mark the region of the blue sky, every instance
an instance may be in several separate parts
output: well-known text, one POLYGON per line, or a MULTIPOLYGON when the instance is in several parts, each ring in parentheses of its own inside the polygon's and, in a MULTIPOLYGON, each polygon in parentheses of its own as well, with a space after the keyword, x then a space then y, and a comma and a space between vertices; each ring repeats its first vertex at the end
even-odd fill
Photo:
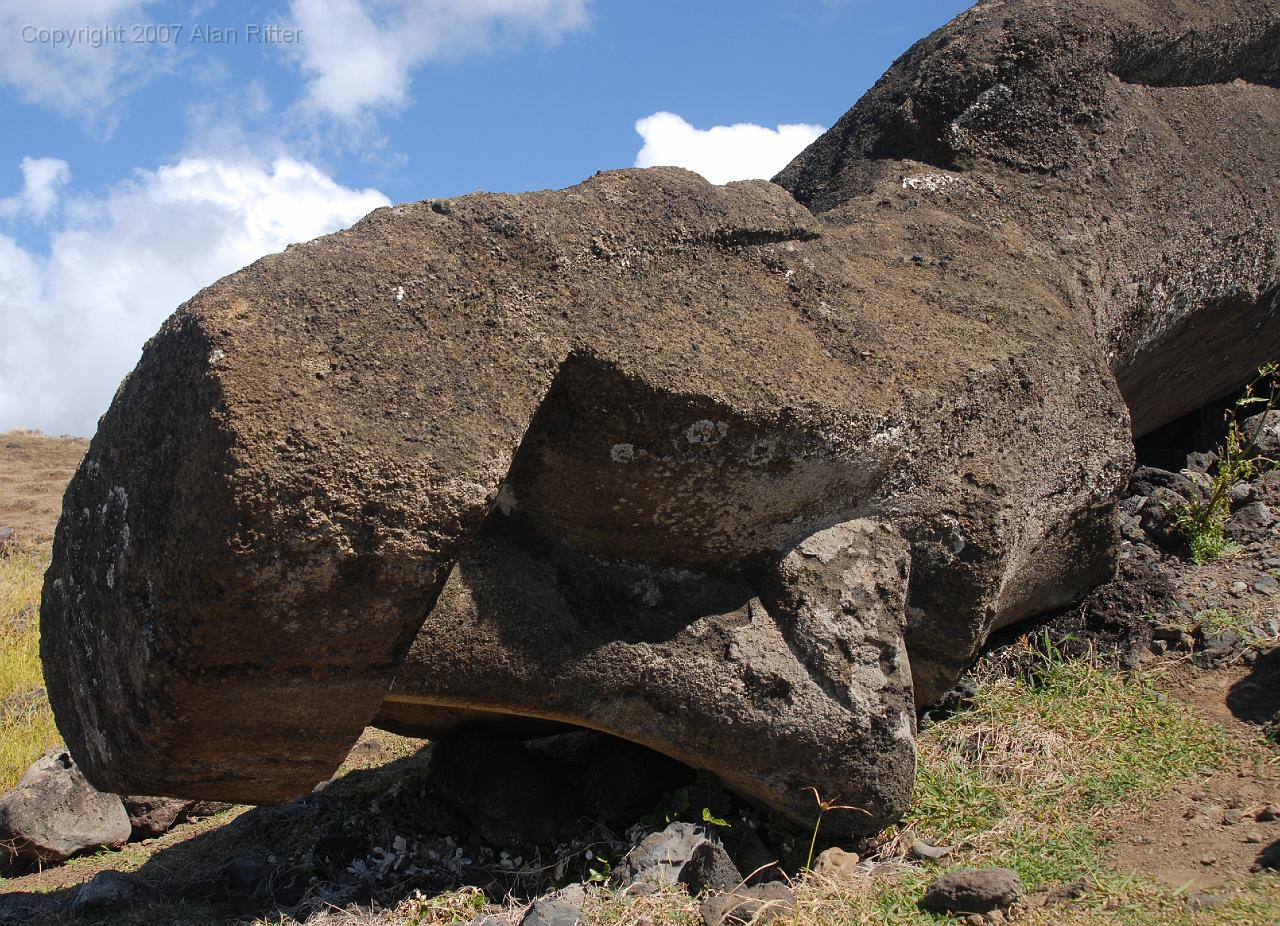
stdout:
POLYGON ((568 186, 602 169, 672 163, 698 170, 714 182, 770 175, 843 113, 911 43, 960 13, 964 1, 776 0, 769 2, 570 0, 285 0, 251 3, 120 0, 4 0, 0 11, 0 210, 0 430, 21 426, 88 435, 147 338, 170 312, 202 286, 272 250, 349 225, 379 204, 477 191, 517 191, 568 186))

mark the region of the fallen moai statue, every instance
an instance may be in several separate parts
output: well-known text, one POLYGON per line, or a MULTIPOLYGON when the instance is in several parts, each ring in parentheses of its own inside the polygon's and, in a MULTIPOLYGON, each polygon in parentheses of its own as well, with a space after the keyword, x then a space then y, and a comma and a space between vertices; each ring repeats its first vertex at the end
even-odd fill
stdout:
POLYGON ((678 168, 609 172, 567 190, 422 202, 378 210, 351 229, 269 256, 199 293, 166 322, 116 396, 66 497, 41 611, 46 683, 60 727, 89 780, 105 790, 255 802, 293 799, 332 773, 366 724, 432 736, 471 725, 558 722, 599 729, 673 755, 798 820, 812 821, 812 789, 864 812, 833 815, 829 827, 874 832, 907 808, 914 776, 914 708, 947 690, 994 629, 1071 602, 1111 572, 1116 551, 1115 503, 1131 472, 1133 437, 1231 389, 1279 349, 1280 15, 1269 1, 984 2, 912 48, 846 116, 776 178, 716 187, 678 168))

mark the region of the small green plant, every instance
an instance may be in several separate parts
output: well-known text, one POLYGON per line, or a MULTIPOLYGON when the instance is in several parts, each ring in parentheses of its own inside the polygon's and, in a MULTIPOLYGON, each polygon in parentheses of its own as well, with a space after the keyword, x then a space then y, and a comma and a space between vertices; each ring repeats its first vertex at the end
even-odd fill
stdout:
POLYGON ((589 874, 587 880, 591 883, 604 884, 608 882, 612 873, 612 869, 611 864, 608 859, 601 856, 596 856, 595 860, 600 864, 590 866, 588 870, 589 874))
POLYGON ((710 825, 723 828, 731 828, 731 824, 724 818, 715 816, 709 807, 702 808, 702 821, 710 825))
POLYGON ((656 826, 662 826, 676 821, 697 822, 727 828, 732 825, 727 818, 732 814, 732 800, 721 784, 708 776, 700 774, 696 783, 683 786, 667 794, 659 803, 658 810, 641 821, 656 826))
POLYGON ((1257 378, 1246 387, 1243 394, 1226 413, 1227 435, 1217 449, 1218 461, 1214 475, 1197 477, 1202 495, 1189 501, 1176 513, 1175 524, 1185 539, 1191 559, 1198 564, 1217 558, 1230 548, 1225 529, 1230 516, 1230 493, 1235 484, 1249 481, 1261 464, 1275 462, 1256 455, 1258 440, 1266 421, 1265 416, 1251 433, 1246 433, 1241 421, 1242 414, 1262 404, 1264 413, 1274 410, 1280 397, 1280 387, 1275 376, 1279 365, 1272 363, 1259 369, 1257 378), (1267 381, 1267 392, 1265 396, 1255 394, 1256 387, 1267 381))
POLYGON ((847 811, 855 811, 867 814, 868 812, 862 808, 838 804, 838 798, 834 800, 824 800, 816 788, 805 789, 812 792, 818 807, 818 813, 812 833, 807 859, 804 867, 807 869, 811 868, 816 848, 818 836, 823 818, 827 812, 838 810, 847 811))

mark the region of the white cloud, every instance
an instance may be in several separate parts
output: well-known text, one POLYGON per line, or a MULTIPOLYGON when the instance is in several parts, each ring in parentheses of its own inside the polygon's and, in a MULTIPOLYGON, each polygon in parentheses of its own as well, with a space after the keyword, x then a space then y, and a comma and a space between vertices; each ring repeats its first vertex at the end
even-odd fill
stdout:
POLYGON ((131 42, 133 25, 147 22, 144 9, 155 0, 21 0, 5 0, 0 5, 0 82, 15 87, 26 101, 50 105, 63 112, 80 114, 99 124, 110 126, 114 119, 108 104, 144 80, 147 73, 164 63, 173 46, 131 42), (108 30, 123 26, 123 33, 108 30))
POLYGON ((783 124, 774 129, 748 123, 697 129, 680 116, 669 112, 658 112, 637 121, 635 128, 645 141, 635 160, 636 167, 679 166, 697 172, 712 183, 721 184, 736 180, 771 178, 825 130, 823 126, 810 124, 783 124))
POLYGON ((291 0, 291 25, 302 30, 301 43, 293 50, 309 78, 307 106, 345 120, 353 120, 371 109, 400 106, 407 102, 411 71, 427 62, 531 38, 552 42, 587 23, 590 0, 291 0))
POLYGON ((23 157, 20 167, 24 180, 23 188, 18 194, 0 200, 0 219, 9 219, 23 214, 38 221, 45 219, 57 203, 63 188, 71 177, 67 162, 54 158, 39 158, 23 157))
POLYGON ((345 188, 311 164, 283 157, 269 165, 206 157, 188 157, 114 186, 101 198, 69 200, 64 204, 60 224, 49 236, 47 255, 26 249, 9 236, 0 235, 0 417, 0 431, 22 425, 57 433, 91 434, 121 378, 136 362, 141 346, 171 311, 202 287, 268 253, 346 226, 389 200, 378 191, 345 188))

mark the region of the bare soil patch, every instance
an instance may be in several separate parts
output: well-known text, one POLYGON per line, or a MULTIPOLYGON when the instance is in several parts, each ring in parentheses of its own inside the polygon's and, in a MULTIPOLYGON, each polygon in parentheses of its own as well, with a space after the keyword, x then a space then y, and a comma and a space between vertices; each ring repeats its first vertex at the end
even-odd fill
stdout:
POLYGON ((66 486, 89 446, 89 440, 72 437, 51 437, 35 431, 16 430, 0 433, 0 527, 13 528, 17 542, 34 547, 46 547, 51 544, 66 486))
POLYGON ((1178 785, 1170 792, 1117 822, 1115 833, 1115 870, 1150 875, 1172 886, 1195 892, 1217 887, 1274 865, 1276 847, 1280 845, 1280 819, 1269 819, 1268 809, 1280 804, 1280 751, 1258 752, 1259 727, 1235 716, 1228 702, 1232 691, 1251 674, 1247 668, 1237 667, 1213 671, 1198 670, 1185 659, 1171 659, 1159 686, 1227 731, 1241 749, 1241 759, 1227 768, 1178 785))

